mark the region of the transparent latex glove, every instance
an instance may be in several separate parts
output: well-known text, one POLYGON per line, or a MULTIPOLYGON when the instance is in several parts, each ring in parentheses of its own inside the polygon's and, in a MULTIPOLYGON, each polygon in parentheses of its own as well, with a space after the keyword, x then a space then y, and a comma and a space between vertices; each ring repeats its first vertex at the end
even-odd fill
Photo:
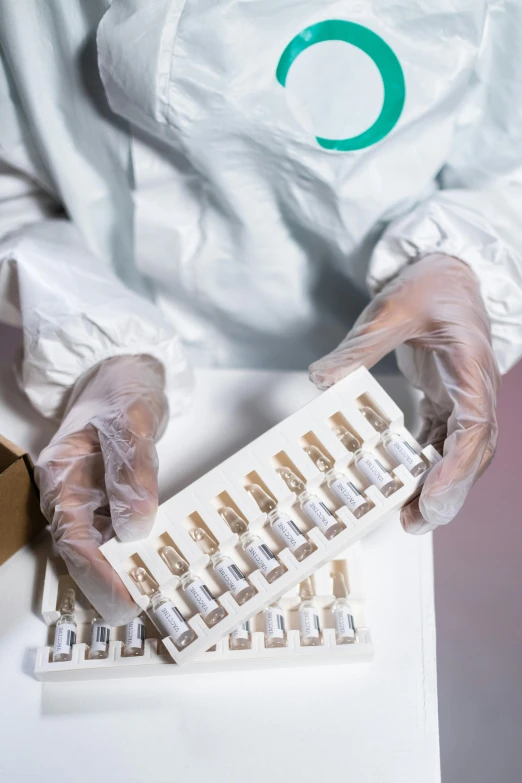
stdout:
POLYGON ((320 388, 327 388, 361 365, 370 368, 392 350, 396 348, 399 366, 410 382, 424 393, 421 409, 423 426, 419 439, 422 444, 432 443, 443 455, 443 459, 430 472, 420 495, 402 510, 401 521, 406 532, 423 533, 452 520, 462 506, 471 487, 493 458, 497 440, 496 399, 500 378, 490 339, 489 323, 474 272, 460 260, 445 255, 433 254, 407 267, 381 291, 362 313, 350 333, 336 349, 310 367, 310 379, 320 388))
POLYGON ((168 418, 168 405, 164 390, 164 369, 157 360, 146 356, 121 356, 104 361, 80 378, 74 388, 62 424, 48 446, 41 453, 36 466, 36 480, 40 489, 42 511, 50 523, 54 541, 72 576, 95 609, 112 625, 121 625, 133 619, 140 611, 121 581, 97 548, 114 533, 123 541, 139 540, 150 532, 158 507, 158 464, 155 443, 164 431, 168 418))

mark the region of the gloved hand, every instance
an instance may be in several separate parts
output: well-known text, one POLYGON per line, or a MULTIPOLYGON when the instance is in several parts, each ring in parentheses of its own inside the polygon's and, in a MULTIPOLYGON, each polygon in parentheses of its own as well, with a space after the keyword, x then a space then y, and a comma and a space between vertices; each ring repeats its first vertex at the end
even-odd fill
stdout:
POLYGON ((97 548, 115 532, 123 542, 146 537, 152 527, 158 504, 157 472, 158 466, 155 443, 164 431, 168 418, 168 405, 164 390, 164 370, 157 360, 146 356, 121 356, 104 361, 80 378, 74 388, 61 426, 38 460, 35 473, 40 492, 43 513, 51 523, 51 530, 58 551, 65 561, 71 575, 96 610, 112 625, 121 625, 134 618, 140 611, 121 581, 97 548))
POLYGON ((497 430, 495 405, 500 378, 490 339, 489 323, 474 272, 462 261, 445 255, 433 254, 407 267, 381 291, 365 309, 344 341, 332 352, 310 366, 310 379, 320 388, 327 388, 361 365, 370 368, 393 349, 397 349, 399 367, 413 385, 425 394, 422 402, 423 428, 418 440, 423 444, 431 443, 443 452, 443 459, 431 470, 420 495, 402 510, 401 521, 406 532, 423 533, 452 520, 462 506, 471 486, 491 461, 496 448, 497 430))

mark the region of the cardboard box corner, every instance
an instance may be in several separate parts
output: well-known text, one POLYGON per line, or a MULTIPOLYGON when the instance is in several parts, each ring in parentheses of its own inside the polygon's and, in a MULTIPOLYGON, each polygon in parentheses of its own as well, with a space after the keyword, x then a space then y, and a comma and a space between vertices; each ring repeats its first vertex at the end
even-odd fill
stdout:
POLYGON ((47 524, 40 510, 39 495, 34 478, 32 461, 29 454, 22 448, 0 435, 0 565, 37 536, 47 524))

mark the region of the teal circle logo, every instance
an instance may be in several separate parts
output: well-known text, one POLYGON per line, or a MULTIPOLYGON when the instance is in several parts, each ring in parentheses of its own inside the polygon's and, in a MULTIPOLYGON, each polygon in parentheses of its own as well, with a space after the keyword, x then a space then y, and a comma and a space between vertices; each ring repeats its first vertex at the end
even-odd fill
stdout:
POLYGON ((325 20, 303 30, 291 40, 282 54, 277 67, 276 76, 279 83, 285 87, 289 71, 296 58, 306 49, 316 44, 328 41, 344 41, 362 50, 372 59, 379 71, 383 82, 384 96, 382 107, 379 115, 373 124, 363 132, 350 138, 342 139, 329 139, 316 137, 318 144, 325 149, 341 151, 354 151, 368 147, 380 141, 391 131, 398 121, 404 106, 406 92, 404 76, 399 60, 389 45, 378 35, 369 29, 357 23, 341 20, 325 20))

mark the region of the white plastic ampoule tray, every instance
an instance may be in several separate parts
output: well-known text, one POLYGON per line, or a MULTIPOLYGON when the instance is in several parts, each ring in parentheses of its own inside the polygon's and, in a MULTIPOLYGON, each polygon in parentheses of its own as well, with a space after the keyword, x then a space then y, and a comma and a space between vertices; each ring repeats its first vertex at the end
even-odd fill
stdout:
POLYGON ((405 427, 403 413, 367 370, 360 368, 229 458, 162 505, 149 538, 136 542, 121 542, 116 537, 103 544, 101 551, 119 575, 135 601, 145 611, 150 600, 142 595, 129 574, 137 566, 142 566, 155 578, 162 592, 182 611, 197 638, 183 650, 178 650, 170 637, 163 638, 164 646, 175 662, 181 666, 215 645, 242 622, 257 614, 386 520, 416 494, 428 471, 415 478, 402 464, 396 467, 380 441, 380 437, 361 412, 362 405, 370 406, 422 456, 428 469, 441 458, 432 446, 422 449, 405 427), (178 582, 159 554, 164 545, 172 545, 188 563, 191 571, 202 577, 228 614, 211 629, 187 602, 178 582), (276 500, 280 509, 290 514, 315 546, 314 551, 300 563, 275 537, 267 519, 245 488, 255 482, 276 500), (220 551, 231 556, 257 590, 256 595, 240 607, 217 580, 207 557, 189 534, 195 527, 202 527, 218 543, 220 551), (286 568, 286 572, 270 585, 260 570, 253 570, 238 541, 218 511, 225 506, 230 506, 249 523, 250 530, 260 534, 286 568), (308 445, 317 445, 370 501, 373 507, 359 520, 333 497, 325 486, 325 477, 303 450, 308 445), (281 466, 290 467, 305 483, 308 490, 319 496, 345 525, 345 529, 329 541, 302 513, 294 493, 290 491, 276 471, 281 466), (334 435, 333 428, 342 424, 357 437, 364 447, 375 454, 396 480, 400 488, 386 499, 375 486, 368 486, 354 467, 351 454, 334 435))
POLYGON ((322 645, 310 647, 302 646, 300 642, 297 608, 299 604, 298 587, 294 588, 280 599, 280 605, 284 613, 287 630, 287 646, 279 648, 265 647, 264 620, 262 612, 251 619, 251 648, 247 650, 234 650, 229 647, 229 637, 225 638, 216 643, 215 649, 201 653, 184 666, 177 666, 165 649, 153 624, 147 618, 147 635, 143 656, 125 657, 123 653, 124 628, 112 628, 107 658, 89 660, 90 623, 93 618, 93 609, 78 590, 75 617, 77 624, 77 643, 73 647, 71 661, 52 662, 52 647, 60 597, 66 588, 74 585, 62 560, 48 560, 46 571, 42 603, 42 614, 48 625, 48 646, 37 649, 35 675, 41 681, 76 681, 96 679, 112 679, 125 677, 168 676, 266 668, 368 662, 373 654, 370 630, 366 623, 364 600, 364 564, 360 544, 355 544, 340 557, 320 569, 314 574, 315 597, 314 601, 319 611, 322 634, 322 645), (349 645, 337 645, 331 608, 334 601, 332 573, 343 573, 348 590, 347 599, 351 607, 357 632, 356 643, 349 645))

